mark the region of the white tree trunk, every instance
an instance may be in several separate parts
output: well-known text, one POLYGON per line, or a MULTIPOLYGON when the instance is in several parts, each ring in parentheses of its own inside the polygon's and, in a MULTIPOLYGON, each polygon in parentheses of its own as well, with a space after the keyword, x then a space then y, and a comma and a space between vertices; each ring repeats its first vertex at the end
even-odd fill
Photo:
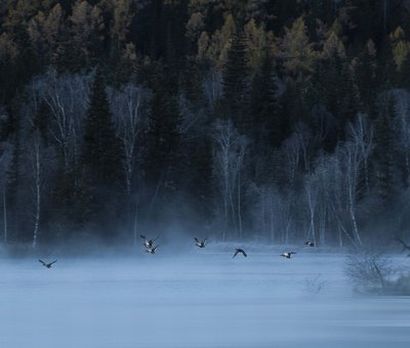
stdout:
POLYGON ((8 234, 7 215, 7 206, 6 193, 6 189, 4 189, 3 194, 3 217, 4 235, 4 243, 7 244, 8 242, 8 234))
POLYGON ((134 245, 136 246, 138 243, 138 204, 137 199, 135 203, 134 221, 134 245))
POLYGON ((242 224, 241 205, 241 169, 239 168, 238 174, 237 197, 237 207, 238 213, 237 211, 238 219, 238 226, 239 238, 242 239, 242 224))
POLYGON ((37 139, 34 146, 35 148, 35 164, 34 162, 35 175, 35 216, 33 234, 32 245, 33 249, 37 247, 37 243, 39 228, 41 208, 41 177, 40 154, 40 147, 39 142, 37 139))
POLYGON ((349 172, 347 173, 348 187, 348 208, 350 217, 352 224, 353 229, 354 239, 358 244, 358 245, 362 245, 362 243, 359 232, 356 218, 355 207, 355 198, 356 182, 355 178, 357 174, 357 168, 353 167, 354 164, 350 153, 348 157, 349 172))

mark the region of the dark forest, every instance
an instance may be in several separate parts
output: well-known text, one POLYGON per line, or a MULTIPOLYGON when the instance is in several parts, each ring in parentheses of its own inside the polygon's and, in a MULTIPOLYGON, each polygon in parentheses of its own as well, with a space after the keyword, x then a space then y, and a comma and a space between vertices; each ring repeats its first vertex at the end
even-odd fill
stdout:
POLYGON ((318 245, 355 246, 390 240, 393 236, 410 238, 410 2, 402 0, 114 0, 2 0, 0 6, 0 239, 11 245, 41 245, 98 240, 104 243, 137 242, 141 233, 166 234, 176 229, 211 237, 216 240, 248 240, 261 239, 283 244, 310 238, 318 245))

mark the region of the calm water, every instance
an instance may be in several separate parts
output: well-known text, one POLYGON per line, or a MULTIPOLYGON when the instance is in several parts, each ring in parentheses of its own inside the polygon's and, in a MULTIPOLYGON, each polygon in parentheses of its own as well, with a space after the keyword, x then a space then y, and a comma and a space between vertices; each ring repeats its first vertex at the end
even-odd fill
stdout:
POLYGON ((310 249, 301 249, 293 259, 289 260, 279 257, 280 249, 259 251, 248 248, 249 257, 232 259, 231 247, 226 246, 215 248, 211 245, 206 250, 191 250, 173 257, 169 252, 156 255, 139 254, 128 258, 68 259, 60 258, 52 270, 45 269, 35 260, 0 260, 0 348, 163 348, 266 347, 321 347, 325 348, 346 347, 410 347, 410 297, 365 297, 352 294, 351 287, 343 272, 345 258, 340 254, 323 253, 310 249))

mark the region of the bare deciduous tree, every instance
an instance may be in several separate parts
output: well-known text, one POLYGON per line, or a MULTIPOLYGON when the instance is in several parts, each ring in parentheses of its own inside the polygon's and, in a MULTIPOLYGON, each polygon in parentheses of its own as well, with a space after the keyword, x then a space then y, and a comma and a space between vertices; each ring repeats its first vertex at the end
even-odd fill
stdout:
POLYGON ((137 154, 136 154, 139 138, 144 129, 146 120, 146 102, 149 97, 149 92, 143 88, 132 84, 128 84, 120 90, 110 90, 109 93, 111 107, 118 134, 122 143, 122 147, 124 152, 124 168, 127 194, 130 195, 132 188, 132 182, 134 175, 136 164, 137 154))
POLYGON ((82 129, 81 124, 86 112, 88 105, 89 77, 82 75, 59 75, 53 70, 49 70, 47 73, 35 79, 31 85, 31 90, 32 102, 37 104, 44 102, 48 107, 50 119, 47 123, 48 127, 48 131, 60 150, 65 172, 69 171, 71 165, 76 165, 78 158, 78 150, 82 129))
POLYGON ((218 121, 215 126, 215 130, 213 136, 215 149, 214 152, 214 165, 215 173, 222 197, 223 205, 224 227, 222 238, 224 241, 226 238, 226 232, 230 223, 236 227, 240 237, 242 233, 241 198, 242 185, 241 178, 241 172, 247 144, 246 139, 237 132, 231 121, 218 121))

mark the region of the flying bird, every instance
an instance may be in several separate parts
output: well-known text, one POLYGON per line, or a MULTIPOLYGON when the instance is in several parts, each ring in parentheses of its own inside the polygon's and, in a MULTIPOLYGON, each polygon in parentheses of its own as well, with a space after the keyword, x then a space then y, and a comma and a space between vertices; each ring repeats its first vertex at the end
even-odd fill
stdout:
POLYGON ((305 243, 306 246, 313 247, 315 246, 315 243, 313 241, 309 240, 308 239, 305 243))
POLYGON ((38 261, 45 267, 49 269, 51 268, 53 264, 57 262, 57 260, 52 261, 54 262, 48 263, 44 262, 43 260, 39 259, 38 261))
POLYGON ((157 246, 147 247, 145 251, 148 253, 153 254, 155 254, 158 247, 158 244, 157 246))
POLYGON ((245 257, 247 257, 247 255, 245 251, 242 249, 239 248, 235 249, 235 252, 232 258, 235 258, 238 254, 242 254, 245 257))
POLYGON ((204 240, 199 240, 199 239, 195 237, 194 239, 195 241, 195 245, 199 248, 204 248, 206 245, 206 241, 207 241, 206 237, 204 240))
MULTIPOLYGON (((410 251, 410 246, 401 239, 400 238, 396 238, 396 241, 402 245, 402 251, 406 251, 406 250, 410 251)), ((410 254, 407 255, 410 257, 410 254)))
POLYGON ((146 236, 142 235, 140 235, 140 239, 141 237, 144 241, 144 246, 147 248, 152 248, 154 246, 154 242, 158 239, 159 236, 158 236, 154 239, 147 239, 146 236))
POLYGON ((284 257, 288 259, 290 259, 294 253, 295 254, 297 253, 295 252, 292 251, 288 252, 283 252, 280 256, 284 257))

